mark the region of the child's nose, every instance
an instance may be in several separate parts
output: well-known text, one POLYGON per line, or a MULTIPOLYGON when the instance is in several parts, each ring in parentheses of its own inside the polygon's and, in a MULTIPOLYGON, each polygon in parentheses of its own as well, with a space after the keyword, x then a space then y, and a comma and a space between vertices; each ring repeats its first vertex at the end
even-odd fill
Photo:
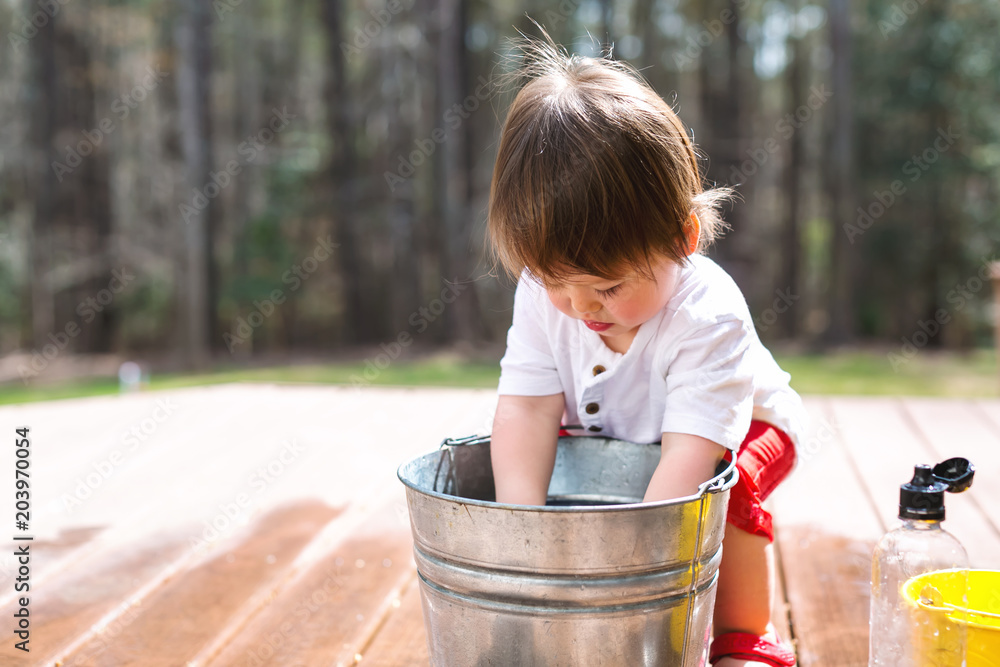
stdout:
POLYGON ((570 294, 571 305, 575 311, 581 314, 595 313, 600 310, 601 305, 592 295, 585 291, 581 290, 576 290, 570 294))

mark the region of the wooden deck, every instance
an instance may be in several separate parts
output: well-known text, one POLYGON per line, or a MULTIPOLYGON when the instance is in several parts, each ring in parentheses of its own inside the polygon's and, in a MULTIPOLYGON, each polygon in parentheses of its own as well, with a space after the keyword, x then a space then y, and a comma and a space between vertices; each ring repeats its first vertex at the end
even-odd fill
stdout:
MULTIPOLYGON (((0 407, 4 468, 0 490, 13 537, 14 428, 29 425, 31 435, 30 654, 15 650, 13 632, 17 567, 11 546, 0 560, 0 665, 279 665, 283 666, 354 665, 393 667, 428 664, 403 488, 394 475, 399 462, 435 448, 442 438, 489 430, 494 391, 431 389, 367 389, 257 385, 226 386, 0 407)), ((802 667, 866 666, 869 567, 873 544, 894 519, 899 484, 909 476, 913 464, 964 454, 978 465, 972 490, 949 498, 947 527, 965 543, 975 567, 1000 568, 1000 400, 809 398, 813 429, 798 469, 769 501, 775 516, 782 585, 774 618, 794 641, 802 667)))

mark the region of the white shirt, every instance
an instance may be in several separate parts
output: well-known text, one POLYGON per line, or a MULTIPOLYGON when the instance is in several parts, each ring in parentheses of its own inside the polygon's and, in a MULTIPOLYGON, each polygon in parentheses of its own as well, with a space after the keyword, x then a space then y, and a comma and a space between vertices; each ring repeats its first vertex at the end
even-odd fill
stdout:
POLYGON ((790 375, 782 370, 758 338, 745 299, 732 278, 710 258, 695 254, 688 265, 682 267, 675 291, 663 309, 640 326, 628 350, 623 355, 608 348, 597 333, 557 310, 542 287, 524 273, 515 292, 513 320, 501 366, 498 394, 536 396, 564 393, 565 401, 564 424, 581 424, 593 434, 639 443, 659 442, 664 431, 699 435, 732 450, 738 450, 753 419, 765 421, 785 431, 799 449, 805 436, 806 414, 799 396, 788 384, 790 375))

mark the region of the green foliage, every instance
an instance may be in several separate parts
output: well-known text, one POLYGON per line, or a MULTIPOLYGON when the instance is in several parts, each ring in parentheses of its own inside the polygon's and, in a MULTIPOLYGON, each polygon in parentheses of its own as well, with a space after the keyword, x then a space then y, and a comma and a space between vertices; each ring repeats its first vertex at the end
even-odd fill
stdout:
POLYGON ((119 297, 118 307, 122 317, 120 332, 122 347, 126 350, 148 350, 162 344, 164 332, 169 330, 172 319, 173 286, 165 276, 138 274, 134 285, 119 297))
MULTIPOLYGON (((865 5, 865 15, 855 23, 855 103, 858 141, 856 191, 859 205, 870 215, 869 228, 855 238, 857 274, 855 284, 864 335, 887 337, 909 333, 920 319, 942 307, 949 308, 948 293, 975 275, 984 259, 990 259, 1000 238, 1000 208, 997 185, 1000 179, 1000 121, 995 107, 1000 95, 1000 54, 995 41, 1000 25, 1000 5, 976 2, 873 0, 865 5)), ((988 334, 983 305, 988 289, 958 318, 951 334, 952 341, 967 344, 988 334)))
POLYGON ((21 296, 25 291, 24 277, 27 255, 14 233, 14 217, 11 209, 12 201, 0 176, 0 323, 4 323, 0 330, 0 355, 6 349, 15 349, 20 342, 21 331, 26 313, 22 313, 21 296))
MULTIPOLYGON (((255 328, 253 349, 258 351, 283 330, 281 314, 294 311, 300 324, 307 326, 310 315, 328 328, 336 312, 336 301, 329 293, 329 287, 321 276, 330 276, 335 259, 320 262, 317 269, 305 279, 299 279, 296 267, 301 267, 303 260, 317 252, 317 238, 327 236, 322 227, 312 223, 312 156, 301 147, 287 152, 263 173, 266 183, 266 207, 262 213, 248 221, 244 230, 236 236, 232 261, 226 267, 228 271, 220 296, 219 311, 224 330, 233 333, 239 318, 245 318, 257 308, 255 304, 270 300, 279 292, 281 301, 275 309, 279 316, 267 317, 261 326, 255 328)), ((283 343, 288 344, 290 333, 282 332, 283 343)))
MULTIPOLYGON (((20 321, 20 305, 18 296, 21 292, 21 287, 11 267, 6 263, 0 263, 0 322, 15 323, 20 321)), ((19 331, 17 327, 5 327, 0 334, 0 351, 5 347, 15 347, 18 342, 19 331)))
MULTIPOLYGON (((381 4, 265 2, 211 3, 211 136, 216 171, 231 158, 243 160, 234 186, 220 187, 214 239, 218 298, 213 334, 230 330, 278 289, 287 300, 254 329, 249 351, 335 347, 350 326, 358 326, 359 339, 374 343, 394 336, 393 323, 421 305, 399 270, 402 245, 412 244, 412 282, 426 288, 471 250, 477 263, 499 121, 512 91, 495 97, 438 142, 427 138, 444 123, 438 100, 470 94, 470 83, 512 66, 497 63, 517 29, 537 34, 527 15, 536 18, 570 51, 595 52, 606 38, 674 104, 720 170, 712 179, 726 181, 730 166, 775 133, 775 122, 804 101, 791 98, 830 81, 832 45, 828 5, 807 0, 668 2, 463 2, 463 12, 442 16, 437 5, 403 3, 403 10, 386 14, 381 4), (296 288, 282 279, 334 228, 356 236, 354 276, 342 271, 344 257, 336 254, 296 288), (236 149, 280 105, 296 117, 250 159, 236 149), (389 192, 382 174, 420 145, 435 148, 402 191, 389 192), (333 41, 356 46, 346 60, 343 99, 330 99, 333 41), (342 318, 354 280, 367 306, 363 327, 342 318), (450 80, 441 45, 464 36, 465 56, 450 80), (323 11, 341 11, 343 34, 332 35, 323 11), (342 175, 333 167, 350 146, 350 174, 342 175), (345 110, 345 137, 335 130, 337 109, 345 110), (350 210, 323 210, 329 201, 348 201, 350 210), (738 30, 727 31, 734 6, 739 12, 738 30), (453 221, 445 214, 463 205, 469 211, 453 221), (449 191, 468 174, 466 193, 449 191), (445 154, 465 136, 460 156, 445 154), (471 244, 451 243, 470 229, 471 244), (802 91, 791 84, 796 64, 802 91)), ((850 3, 854 70, 851 90, 833 92, 853 99, 856 205, 872 213, 851 247, 855 338, 897 342, 942 307, 952 321, 930 344, 958 348, 992 343, 987 288, 979 289, 959 307, 948 297, 975 275, 1000 242, 1000 3, 977 0, 868 0, 850 3), (916 163, 948 129, 959 136, 923 168, 916 163)), ((62 48, 55 68, 39 67, 37 49, 12 50, 0 85, 26 94, 0 100, 11 121, 0 147, 0 352, 12 351, 31 328, 30 311, 22 301, 28 280, 44 285, 49 278, 31 273, 29 237, 52 249, 51 270, 96 252, 86 242, 87 210, 112 210, 111 235, 174 263, 184 256, 185 233, 163 232, 176 223, 175 185, 185 182, 185 138, 193 124, 181 123, 176 28, 187 6, 148 0, 111 0, 84 5, 60 4, 62 41, 86 52, 89 71, 75 71, 62 48), (14 216, 33 216, 49 148, 82 142, 103 113, 119 127, 101 145, 111 169, 58 203, 59 215, 34 229, 12 230, 14 216), (110 106, 153 63, 170 71, 169 79, 120 119, 110 106), (42 137, 33 103, 56 89, 70 123, 57 128, 59 137, 42 137)), ((830 103, 802 128, 801 279, 804 334, 817 340, 828 323, 833 271, 831 248, 844 230, 831 228, 829 128, 836 103, 830 103)), ((783 191, 791 144, 783 138, 778 152, 742 188, 743 225, 754 240, 729 258, 749 266, 748 302, 770 303, 780 265, 768 250, 781 246, 788 193, 783 191)), ((187 294, 167 268, 161 276, 145 275, 120 301, 115 344, 129 350, 165 347, 187 294)), ((509 321, 509 293, 489 283, 469 316, 500 339, 509 321)), ((61 189, 81 184, 99 160, 90 157, 61 189)), ((0 15, 19 24, 29 6, 8 5, 0 15)), ((115 247, 96 253, 116 258, 115 247)))

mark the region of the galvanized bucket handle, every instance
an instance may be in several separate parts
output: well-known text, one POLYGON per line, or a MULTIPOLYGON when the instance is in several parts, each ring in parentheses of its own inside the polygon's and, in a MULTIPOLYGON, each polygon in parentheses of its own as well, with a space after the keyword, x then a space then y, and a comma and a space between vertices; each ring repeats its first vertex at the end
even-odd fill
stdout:
POLYGON ((709 493, 723 489, 727 484, 727 479, 731 473, 736 476, 737 481, 739 473, 736 463, 736 458, 734 455, 727 463, 726 467, 720 472, 715 474, 713 478, 699 485, 698 489, 699 495, 706 495, 709 493))
POLYGON ((473 435, 460 438, 445 438, 439 447, 441 451, 432 488, 436 492, 448 495, 456 495, 456 480, 454 474, 455 467, 454 460, 454 447, 490 443, 491 435, 473 435), (444 476, 442 488, 438 488, 438 482, 442 474, 442 467, 447 459, 448 469, 444 476))

